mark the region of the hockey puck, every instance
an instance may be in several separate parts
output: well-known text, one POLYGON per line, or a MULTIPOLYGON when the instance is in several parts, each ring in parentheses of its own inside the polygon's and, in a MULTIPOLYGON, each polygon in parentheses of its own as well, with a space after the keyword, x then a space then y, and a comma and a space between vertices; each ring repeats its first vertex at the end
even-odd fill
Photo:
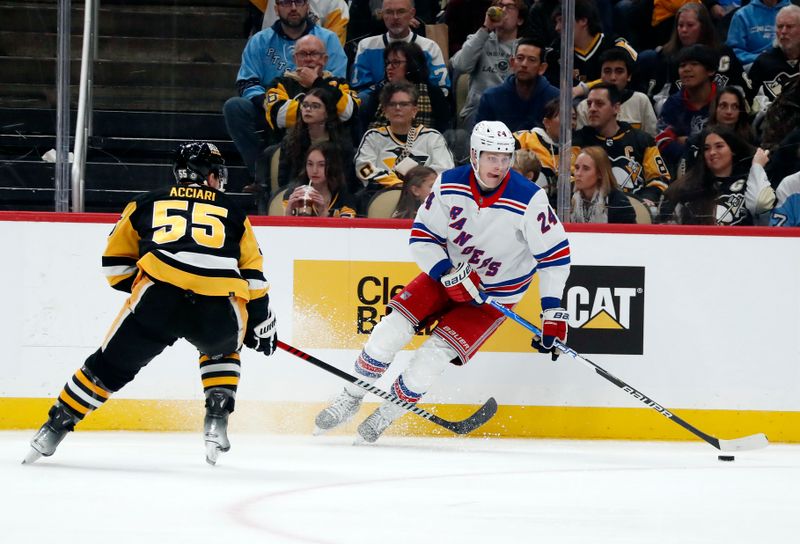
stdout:
POLYGON ((733 456, 721 455, 717 457, 719 461, 724 461, 729 462, 734 461, 735 457, 733 456))

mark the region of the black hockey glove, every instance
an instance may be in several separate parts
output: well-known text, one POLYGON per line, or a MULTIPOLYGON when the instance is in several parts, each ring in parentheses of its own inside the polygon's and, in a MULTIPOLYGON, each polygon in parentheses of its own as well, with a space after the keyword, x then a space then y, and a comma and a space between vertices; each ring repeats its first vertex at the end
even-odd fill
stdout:
POLYGON ((263 321, 249 329, 245 336, 244 342, 247 347, 263 353, 268 356, 275 352, 277 343, 277 337, 276 318, 269 307, 267 310, 267 318, 263 321))

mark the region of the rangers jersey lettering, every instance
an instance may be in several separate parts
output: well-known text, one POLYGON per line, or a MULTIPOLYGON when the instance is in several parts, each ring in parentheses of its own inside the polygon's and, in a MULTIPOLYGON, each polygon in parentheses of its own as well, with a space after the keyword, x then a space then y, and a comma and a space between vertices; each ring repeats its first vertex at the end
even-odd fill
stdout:
POLYGON ((558 307, 569 272, 570 248, 563 226, 550 206, 545 192, 515 171, 510 172, 498 188, 488 194, 480 191, 470 164, 444 172, 437 180, 430 195, 420 208, 413 224, 410 239, 411 251, 420 268, 437 281, 453 266, 466 261, 480 275, 485 293, 505 304, 519 302, 538 269, 540 276, 539 285, 543 308, 558 307))

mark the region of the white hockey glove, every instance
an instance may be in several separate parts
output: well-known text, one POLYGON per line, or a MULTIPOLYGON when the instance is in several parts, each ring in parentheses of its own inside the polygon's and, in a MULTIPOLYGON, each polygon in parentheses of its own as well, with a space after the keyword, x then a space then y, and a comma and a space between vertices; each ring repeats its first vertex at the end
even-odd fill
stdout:
POLYGON ((444 286, 451 299, 457 302, 476 302, 480 304, 485 303, 485 297, 481 291, 482 284, 479 276, 476 272, 472 270, 468 263, 460 263, 452 272, 444 275, 440 280, 444 286))
POLYGON ((552 309, 544 310, 541 315, 542 329, 542 338, 534 337, 532 340, 531 345, 541 353, 551 353, 552 360, 555 361, 559 355, 558 349, 554 347, 556 339, 562 343, 566 343, 568 332, 568 326, 569 314, 564 308, 553 308, 552 309))
POLYGON ((267 318, 262 322, 254 326, 246 333, 244 342, 247 347, 263 353, 268 356, 276 351, 277 337, 276 319, 270 308, 268 309, 267 318))

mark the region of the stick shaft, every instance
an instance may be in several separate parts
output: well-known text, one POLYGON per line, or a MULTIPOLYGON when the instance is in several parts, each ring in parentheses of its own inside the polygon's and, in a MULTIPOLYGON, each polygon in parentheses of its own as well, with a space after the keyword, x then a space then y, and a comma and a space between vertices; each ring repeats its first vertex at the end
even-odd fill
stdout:
MULTIPOLYGON (((766 446, 767 442, 765 435, 754 435, 740 439, 728 440, 723 441, 698 429, 658 403, 650 397, 625 382, 578 353, 560 341, 556 340, 555 345, 560 352, 569 356, 593 370, 598 374, 644 404, 718 449, 725 451, 739 451, 745 449, 753 449, 766 446)), ((542 334, 541 330, 521 316, 492 299, 489 303, 509 318, 521 325, 541 339, 542 334)))

